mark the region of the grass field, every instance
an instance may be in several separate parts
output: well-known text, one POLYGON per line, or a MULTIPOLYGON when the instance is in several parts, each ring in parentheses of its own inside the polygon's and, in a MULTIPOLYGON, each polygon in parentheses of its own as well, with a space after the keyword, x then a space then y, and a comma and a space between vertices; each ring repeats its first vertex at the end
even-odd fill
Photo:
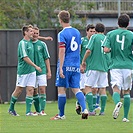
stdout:
MULTIPOLYGON (((7 111, 9 107, 9 104, 0 104, 0 133, 107 133, 133 133, 133 100, 131 103, 131 107, 129 115, 129 119, 130 121, 131 122, 127 123, 122 122, 123 110, 123 108, 121 108, 120 114, 118 118, 119 119, 114 120, 112 117, 112 112, 114 108, 114 106, 113 102, 108 101, 107 104, 105 112, 105 116, 90 116, 89 119, 85 120, 81 120, 81 116, 76 114, 75 111, 75 103, 76 99, 70 99, 72 100, 67 100, 66 109, 66 118, 65 120, 61 120, 55 121, 50 120, 50 117, 54 116, 57 112, 57 102, 47 103, 46 110, 47 116, 25 116, 25 104, 16 103, 16 108, 17 112, 21 115, 19 117, 15 117, 8 114, 7 111)), ((34 108, 31 109, 34 111, 34 108)))

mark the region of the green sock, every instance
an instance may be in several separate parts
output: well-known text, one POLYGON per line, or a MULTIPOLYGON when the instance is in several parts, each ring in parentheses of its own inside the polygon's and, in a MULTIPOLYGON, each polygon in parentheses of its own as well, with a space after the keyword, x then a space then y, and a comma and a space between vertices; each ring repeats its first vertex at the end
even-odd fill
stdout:
POLYGON ((128 118, 128 116, 130 105, 130 95, 129 94, 125 94, 124 97, 124 118, 128 118))
POLYGON ((44 111, 45 110, 46 102, 46 94, 40 94, 40 101, 41 111, 44 111))
POLYGON ((88 107, 90 112, 93 112, 93 96, 91 91, 90 93, 86 94, 86 102, 88 103, 88 107))
POLYGON ((95 109, 96 105, 97 95, 95 94, 93 94, 93 111, 95 109))
POLYGON ((26 96, 26 114, 31 112, 31 108, 33 100, 33 97, 26 96))
POLYGON ((33 96, 34 104, 34 105, 36 112, 38 112, 39 114, 40 110, 40 106, 39 99, 39 95, 37 94, 33 96))
POLYGON ((115 104, 116 105, 119 101, 120 103, 120 94, 118 92, 114 92, 113 95, 113 100, 115 104))
POLYGON ((13 111, 14 109, 15 104, 18 98, 14 96, 11 97, 11 98, 9 110, 13 111))
POLYGON ((100 113, 103 113, 105 109, 107 99, 107 95, 102 95, 100 96, 101 104, 101 109, 100 113))

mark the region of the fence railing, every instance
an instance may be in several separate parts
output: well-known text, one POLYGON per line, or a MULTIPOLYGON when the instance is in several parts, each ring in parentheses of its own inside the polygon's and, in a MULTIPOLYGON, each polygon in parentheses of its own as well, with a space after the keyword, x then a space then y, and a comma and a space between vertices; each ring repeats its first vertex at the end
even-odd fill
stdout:
POLYGON ((133 13, 133 0, 70 0, 76 4, 73 5, 76 5, 72 8, 78 13, 81 13, 79 12, 84 13, 116 13, 118 12, 118 8, 120 7, 121 13, 133 13))

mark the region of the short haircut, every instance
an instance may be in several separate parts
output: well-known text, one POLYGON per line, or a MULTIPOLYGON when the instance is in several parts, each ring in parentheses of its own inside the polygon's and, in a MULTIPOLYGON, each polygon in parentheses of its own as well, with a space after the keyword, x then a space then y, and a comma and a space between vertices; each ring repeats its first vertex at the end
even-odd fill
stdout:
POLYGON ((89 29, 94 29, 96 27, 92 24, 88 24, 86 27, 86 31, 89 31, 89 29))
POLYGON ((25 31, 28 31, 30 29, 28 28, 33 28, 33 26, 31 25, 27 25, 29 26, 23 26, 22 28, 22 32, 25 37, 25 31))
POLYGON ((119 27, 124 27, 124 28, 128 27, 130 19, 129 15, 125 14, 121 14, 123 15, 120 15, 118 19, 118 23, 119 27))
POLYGON ((70 13, 67 11, 63 10, 59 12, 58 17, 60 19, 65 23, 69 23, 70 17, 70 13))
POLYGON ((34 27, 33 28, 33 29, 38 30, 40 29, 36 26, 34 27))
POLYGON ((105 31, 105 26, 101 23, 97 23, 95 27, 96 32, 100 32, 104 33, 105 31))

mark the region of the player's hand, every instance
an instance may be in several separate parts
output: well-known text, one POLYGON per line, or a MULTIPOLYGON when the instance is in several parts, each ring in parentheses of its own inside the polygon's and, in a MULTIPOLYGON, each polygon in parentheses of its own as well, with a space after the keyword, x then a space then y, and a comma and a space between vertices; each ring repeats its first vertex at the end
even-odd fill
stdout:
POLYGON ((49 36, 44 38, 46 39, 44 40, 48 40, 53 41, 53 38, 49 36))
POLYGON ((86 62, 82 62, 82 67, 85 71, 86 67, 86 62))
POLYGON ((42 71, 42 69, 40 67, 36 66, 35 65, 35 69, 41 73, 42 71))
POLYGON ((65 78, 64 73, 63 75, 63 71, 64 70, 60 69, 60 76, 61 78, 65 78))
POLYGON ((50 71, 49 73, 48 71, 47 75, 47 79, 51 79, 52 76, 50 71))
POLYGON ((82 65, 80 65, 80 72, 83 73, 84 73, 84 67, 83 69, 82 65))

